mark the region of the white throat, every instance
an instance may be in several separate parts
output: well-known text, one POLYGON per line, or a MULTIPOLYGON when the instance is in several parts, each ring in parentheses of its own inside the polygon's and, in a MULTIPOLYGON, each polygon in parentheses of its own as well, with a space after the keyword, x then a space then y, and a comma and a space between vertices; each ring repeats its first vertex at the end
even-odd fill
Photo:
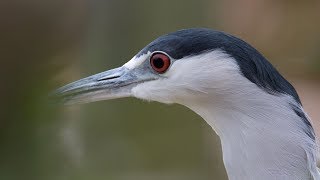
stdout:
POLYGON ((195 102, 187 106, 204 118, 209 125, 214 129, 221 139, 223 158, 229 179, 267 179, 312 179, 316 179, 320 178, 316 166, 316 147, 314 142, 305 132, 304 122, 296 115, 288 105, 290 101, 294 101, 288 96, 276 97, 265 93, 258 97, 266 100, 262 102, 254 99, 241 102, 243 104, 233 104, 229 106, 217 107, 214 101, 202 104, 199 106, 194 106, 195 102), (266 96, 265 98, 260 96, 266 96))

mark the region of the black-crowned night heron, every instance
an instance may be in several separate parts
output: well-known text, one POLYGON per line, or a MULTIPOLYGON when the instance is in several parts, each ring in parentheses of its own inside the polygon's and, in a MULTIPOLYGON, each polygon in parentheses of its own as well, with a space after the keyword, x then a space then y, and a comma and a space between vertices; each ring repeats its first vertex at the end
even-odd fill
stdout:
POLYGON ((314 130, 306 114, 303 109, 299 98, 295 90, 261 54, 247 43, 231 35, 221 32, 205 29, 185 29, 159 37, 144 48, 129 61, 121 67, 100 73, 77 81, 58 89, 58 94, 63 97, 65 103, 84 103, 102 100, 133 96, 141 99, 166 103, 177 103, 186 106, 201 116, 215 131, 220 136, 223 152, 223 159, 229 179, 254 180, 269 180, 273 179, 302 180, 320 179, 316 164, 317 145, 314 130))

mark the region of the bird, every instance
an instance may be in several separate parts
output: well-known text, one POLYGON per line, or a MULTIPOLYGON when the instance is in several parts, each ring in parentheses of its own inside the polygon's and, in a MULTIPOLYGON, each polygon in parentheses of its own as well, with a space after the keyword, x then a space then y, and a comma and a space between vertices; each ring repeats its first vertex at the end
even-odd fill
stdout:
POLYGON ((154 40, 137 53, 133 58, 120 67, 93 75, 68 84, 56 90, 56 94, 64 104, 78 104, 104 100, 128 97, 135 97, 139 99, 169 104, 180 104, 190 109, 203 118, 206 122, 216 133, 220 138, 223 160, 227 175, 229 180, 271 180, 275 179, 292 180, 320 180, 320 176, 317 166, 317 157, 318 147, 315 133, 309 117, 303 108, 299 96, 294 88, 258 50, 239 38, 225 32, 204 28, 190 28, 180 30, 163 35, 154 40))

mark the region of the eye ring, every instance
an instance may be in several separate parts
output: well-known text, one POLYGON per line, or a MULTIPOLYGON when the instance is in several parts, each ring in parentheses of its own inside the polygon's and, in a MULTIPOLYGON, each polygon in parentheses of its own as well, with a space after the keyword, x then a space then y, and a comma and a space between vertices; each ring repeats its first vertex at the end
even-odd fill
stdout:
POLYGON ((150 63, 152 68, 157 72, 162 74, 162 73, 166 72, 169 67, 170 67, 171 61, 169 56, 165 54, 160 52, 157 52, 153 54, 152 55, 150 58, 150 63))

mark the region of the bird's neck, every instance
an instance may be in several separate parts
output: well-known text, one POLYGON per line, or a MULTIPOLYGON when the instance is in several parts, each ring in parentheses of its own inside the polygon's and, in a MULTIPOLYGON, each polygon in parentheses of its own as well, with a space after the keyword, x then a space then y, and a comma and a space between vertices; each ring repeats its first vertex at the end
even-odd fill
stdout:
POLYGON ((216 103, 206 102, 196 106, 187 106, 205 119, 208 124, 214 129, 219 136, 221 140, 223 159, 229 179, 310 179, 318 176, 315 161, 315 142, 306 132, 304 122, 292 110, 285 99, 280 99, 262 102, 253 100, 249 101, 243 101, 240 106, 236 101, 231 105, 216 107, 216 103))

